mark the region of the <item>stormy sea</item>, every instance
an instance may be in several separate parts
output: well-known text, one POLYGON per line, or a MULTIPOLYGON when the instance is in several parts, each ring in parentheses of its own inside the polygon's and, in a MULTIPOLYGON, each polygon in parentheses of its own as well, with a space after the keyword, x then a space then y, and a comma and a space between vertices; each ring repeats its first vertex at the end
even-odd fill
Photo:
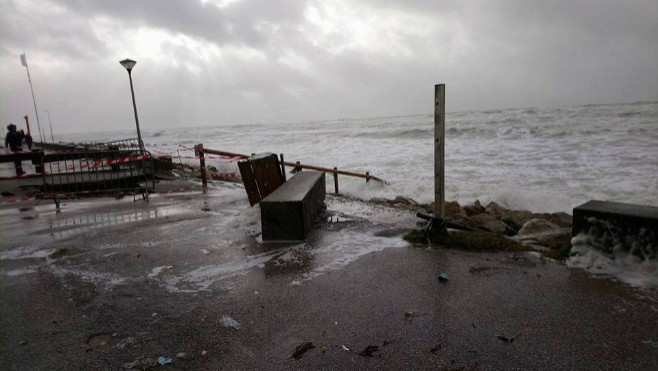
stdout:
MULTIPOLYGON (((554 108, 528 108, 446 113, 445 174, 446 199, 469 204, 479 199, 483 205, 493 200, 512 209, 524 209, 536 212, 571 212, 573 207, 593 199, 658 206, 658 103, 642 103, 574 106, 554 108)), ((205 148, 248 154, 268 152, 285 155, 285 160, 370 174, 383 179, 387 184, 346 177, 339 177, 341 193, 366 200, 377 197, 393 198, 399 195, 411 198, 421 203, 432 202, 434 197, 434 114, 368 118, 309 122, 241 123, 222 125, 192 126, 186 122, 176 123, 177 129, 155 129, 159 123, 142 122, 141 127, 146 147, 153 155, 171 155, 176 162, 197 164, 192 147, 201 142, 205 148)), ((69 139, 79 142, 106 141, 135 137, 133 133, 98 132, 70 134, 69 139)), ((224 158, 210 156, 207 163, 222 172, 238 172, 237 164, 224 158)), ((333 179, 327 176, 328 189, 333 189, 333 179)))

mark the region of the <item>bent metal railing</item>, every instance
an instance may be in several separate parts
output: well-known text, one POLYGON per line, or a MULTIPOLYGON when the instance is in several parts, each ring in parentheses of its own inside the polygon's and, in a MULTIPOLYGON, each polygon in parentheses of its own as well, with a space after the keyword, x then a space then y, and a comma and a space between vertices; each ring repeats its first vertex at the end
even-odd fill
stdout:
MULTIPOLYGON (((337 169, 337 167, 331 168, 317 166, 313 165, 303 164, 298 161, 293 163, 284 161, 283 154, 280 154, 280 163, 282 167, 282 171, 285 181, 285 166, 291 166, 295 172, 301 171, 304 169, 319 171, 332 174, 334 179, 334 185, 335 193, 339 194, 338 175, 362 178, 367 182, 371 180, 377 181, 385 184, 386 182, 380 178, 372 175, 368 172, 364 174, 337 169)), ((205 186, 207 183, 207 172, 205 166, 205 161, 204 154, 212 154, 222 156, 232 160, 244 160, 249 158, 248 155, 218 150, 204 148, 203 144, 199 144, 194 147, 195 151, 195 155, 199 157, 201 171, 202 181, 205 186)))
POLYGON ((148 151, 132 150, 89 150, 61 153, 47 154, 42 157, 43 173, 43 183, 39 198, 45 198, 54 199, 59 211, 59 199, 89 194, 141 194, 144 200, 148 201, 148 193, 155 188, 154 167, 152 157, 148 151))

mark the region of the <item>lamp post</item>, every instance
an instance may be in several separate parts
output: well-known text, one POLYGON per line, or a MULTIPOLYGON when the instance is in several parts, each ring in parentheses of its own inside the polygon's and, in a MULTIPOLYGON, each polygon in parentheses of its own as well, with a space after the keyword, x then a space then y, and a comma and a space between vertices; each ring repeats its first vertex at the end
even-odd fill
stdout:
POLYGON ((45 110, 45 111, 48 115, 50 126, 51 137, 52 143, 55 143, 54 138, 52 126, 52 123, 50 114, 49 110, 45 110))
POLYGON ((132 79, 131 75, 131 71, 136 63, 137 62, 129 59, 121 60, 120 64, 128 71, 130 83, 134 112, 138 139, 138 144, 141 151, 144 151, 144 148, 141 136, 137 111, 136 107, 135 98, 132 79))

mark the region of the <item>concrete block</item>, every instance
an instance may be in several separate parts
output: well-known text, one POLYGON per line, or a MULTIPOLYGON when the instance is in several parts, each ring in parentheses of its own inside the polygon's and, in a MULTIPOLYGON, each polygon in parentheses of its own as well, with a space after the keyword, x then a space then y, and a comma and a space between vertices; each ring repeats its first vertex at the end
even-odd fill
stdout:
POLYGON ((576 235, 582 232, 590 235, 592 241, 596 243, 596 247, 606 253, 614 255, 614 250, 620 248, 628 251, 644 260, 646 259, 653 260, 658 259, 658 207, 602 201, 590 201, 573 209, 573 218, 572 235, 576 235))
POLYGON ((314 222, 317 215, 323 208, 326 191, 325 176, 323 172, 301 171, 291 178, 260 202, 262 231, 263 240, 304 240, 314 222))

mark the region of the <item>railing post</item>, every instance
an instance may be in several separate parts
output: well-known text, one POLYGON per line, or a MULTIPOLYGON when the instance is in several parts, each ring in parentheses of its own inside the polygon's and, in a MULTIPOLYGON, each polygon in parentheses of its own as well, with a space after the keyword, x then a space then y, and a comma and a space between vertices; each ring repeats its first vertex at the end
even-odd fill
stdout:
POLYGON ((202 181, 203 188, 207 187, 207 173, 205 163, 205 157, 203 149, 203 144, 198 144, 195 148, 195 149, 198 154, 200 161, 200 169, 202 181))
POLYGON ((334 169, 333 176, 334 178, 335 194, 339 194, 338 177, 337 167, 332 168, 334 169))
POLYGON ((370 175, 368 171, 367 170, 365 174, 366 176, 366 183, 368 183, 370 179, 370 175))
POLYGON ((445 135, 445 84, 439 84, 435 86, 435 99, 434 122, 435 133, 434 152, 434 167, 435 189, 434 218, 445 218, 445 199, 444 176, 445 135))
POLYGON ((300 166, 300 162, 298 161, 296 161, 295 173, 302 171, 302 167, 300 166))
POLYGON ((282 154, 280 154, 280 161, 281 171, 283 178, 284 182, 287 180, 286 177, 285 165, 284 160, 284 155, 282 154))

